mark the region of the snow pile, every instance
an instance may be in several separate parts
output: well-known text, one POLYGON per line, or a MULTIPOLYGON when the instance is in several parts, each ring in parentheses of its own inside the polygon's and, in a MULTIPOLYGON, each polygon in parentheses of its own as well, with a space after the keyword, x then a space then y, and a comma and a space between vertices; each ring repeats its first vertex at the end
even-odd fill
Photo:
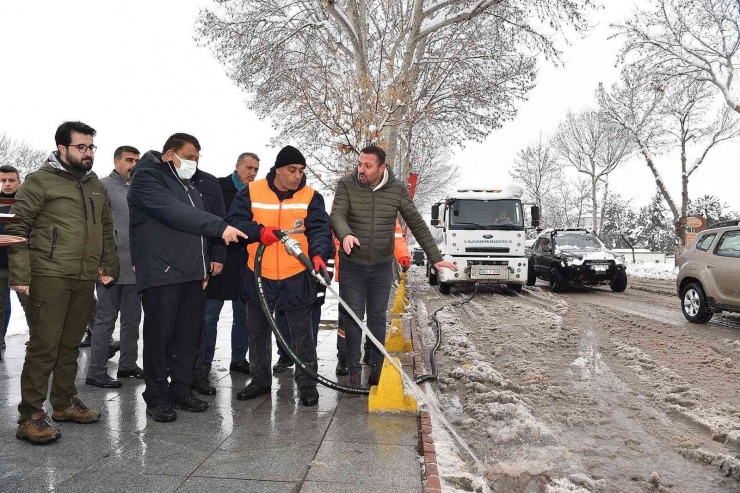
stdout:
POLYGON ((627 267, 627 272, 628 276, 652 279, 669 280, 676 280, 679 268, 671 264, 655 263, 644 263, 642 264, 629 264, 627 267))
MULTIPOLYGON (((439 384, 447 390, 440 396, 444 401, 441 406, 452 422, 459 427, 477 454, 485 454, 483 469, 478 470, 461 459, 462 455, 455 443, 441 425, 435 422, 434 434, 440 480, 445 492, 471 491, 528 491, 532 488, 553 493, 593 491, 594 481, 572 465, 572 456, 566 448, 560 445, 553 431, 534 417, 531 407, 520 394, 521 390, 486 361, 486 357, 478 352, 467 331, 467 327, 459 320, 460 312, 454 309, 440 312, 438 316, 444 335, 438 361, 440 368, 439 384), (491 449, 502 452, 492 454, 491 449), (563 468, 563 462, 571 465, 563 468), (566 477, 559 477, 564 471, 566 477)), ((414 308, 420 329, 429 348, 435 338, 424 303, 416 302, 414 308)), ((551 313, 541 318, 546 325, 556 328, 562 325, 562 316, 551 313)), ((433 393, 429 385, 427 394, 433 393)))
POLYGON ((700 388, 693 387, 681 376, 669 368, 661 365, 654 358, 637 347, 619 341, 615 341, 618 357, 626 361, 637 377, 647 383, 653 388, 652 397, 663 404, 666 408, 708 429, 714 437, 726 439, 733 430, 740 430, 740 418, 737 414, 737 410, 729 403, 714 401, 707 392, 700 388))

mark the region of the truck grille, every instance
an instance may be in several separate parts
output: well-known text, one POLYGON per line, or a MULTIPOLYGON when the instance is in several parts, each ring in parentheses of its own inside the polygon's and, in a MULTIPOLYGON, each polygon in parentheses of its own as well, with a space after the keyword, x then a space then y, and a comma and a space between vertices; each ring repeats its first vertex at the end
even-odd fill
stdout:
POLYGON ((511 248, 491 247, 472 247, 470 248, 465 248, 465 253, 509 253, 511 248))

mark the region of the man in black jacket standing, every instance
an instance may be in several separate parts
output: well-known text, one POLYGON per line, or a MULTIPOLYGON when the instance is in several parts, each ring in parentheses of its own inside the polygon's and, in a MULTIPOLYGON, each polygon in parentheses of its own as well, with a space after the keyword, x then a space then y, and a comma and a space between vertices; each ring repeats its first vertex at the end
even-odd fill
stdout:
POLYGON ((221 237, 227 244, 247 235, 225 223, 223 219, 206 212, 200 195, 190 181, 196 170, 201 146, 196 138, 188 134, 176 133, 166 141, 162 152, 148 151, 134 169, 128 198, 130 211, 131 249, 138 288, 142 293, 144 312, 144 365, 146 388, 144 395, 148 413, 155 421, 174 421, 177 416, 172 407, 192 412, 203 412, 209 405, 192 394, 193 371, 203 317, 204 291, 208 283, 209 263, 206 237, 221 237))
MULTIPOLYGON (((275 164, 265 179, 252 182, 236 195, 226 221, 248 234, 248 267, 244 281, 246 298, 249 304, 248 317, 252 381, 236 395, 238 400, 248 400, 270 392, 272 380, 271 369, 271 333, 265 314, 260 307, 254 273, 257 242, 265 245, 261 272, 265 297, 271 310, 284 310, 291 335, 291 348, 305 365, 315 372, 317 368, 316 345, 312 332, 311 316, 317 293, 316 282, 300 261, 288 254, 274 232, 282 231, 300 243, 302 251, 311 259, 316 272, 326 271, 325 259, 329 258, 331 251, 329 220, 322 195, 307 185, 304 171, 306 164, 304 156, 295 148, 287 146, 278 153, 275 164)), ((303 406, 315 406, 319 398, 315 382, 299 367, 294 374, 303 406)))
MULTIPOLYGON (((215 350, 218 320, 225 301, 231 301, 233 314, 231 337, 231 354, 230 371, 248 374, 250 373, 249 363, 246 358, 249 340, 246 318, 246 303, 244 299, 243 287, 246 256, 244 245, 232 244, 227 247, 226 260, 221 275, 212 278, 209 283, 205 308, 205 367, 210 370, 215 350)), ((228 212, 238 191, 254 181, 259 170, 259 158, 255 153, 245 152, 238 157, 234 171, 231 175, 218 179, 224 201, 226 211, 228 212)))

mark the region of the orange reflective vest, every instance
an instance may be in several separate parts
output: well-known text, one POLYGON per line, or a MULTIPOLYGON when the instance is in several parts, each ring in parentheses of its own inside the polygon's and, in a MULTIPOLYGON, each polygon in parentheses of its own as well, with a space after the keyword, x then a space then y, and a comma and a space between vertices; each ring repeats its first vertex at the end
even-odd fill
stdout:
MULTIPOLYGON (((254 221, 262 225, 277 227, 290 236, 300 242, 303 251, 307 256, 309 251, 307 237, 305 233, 305 224, 309 205, 315 192, 311 187, 305 186, 295 192, 291 198, 280 201, 274 191, 270 189, 266 178, 249 183, 249 193, 254 221)), ((261 266, 261 273, 263 277, 273 280, 284 280, 305 270, 300 261, 286 252, 283 243, 279 242, 265 248, 261 266)), ((252 243, 247 246, 248 255, 248 267, 254 271, 254 260, 259 243, 252 243)))
MULTIPOLYGON (((406 240, 403 235, 400 222, 397 218, 395 228, 394 255, 397 261, 404 257, 410 257, 408 246, 406 240)), ((336 282, 339 282, 339 250, 341 247, 339 240, 334 236, 335 250, 335 274, 334 278, 336 282)))

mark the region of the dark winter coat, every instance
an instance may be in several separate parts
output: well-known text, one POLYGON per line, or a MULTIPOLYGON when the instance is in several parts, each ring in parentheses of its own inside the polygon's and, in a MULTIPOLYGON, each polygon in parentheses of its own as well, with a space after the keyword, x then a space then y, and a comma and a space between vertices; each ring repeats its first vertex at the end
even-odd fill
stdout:
POLYGON ((139 291, 152 287, 202 280, 208 278, 209 264, 206 237, 221 237, 227 226, 223 219, 206 212, 200 194, 189 180, 184 181, 179 178, 173 162, 162 162, 160 152, 148 151, 133 169, 128 199, 130 214, 131 250, 133 263, 136 269, 137 287, 139 291))
MULTIPOLYGON (((226 247, 226 258, 223 270, 221 274, 212 278, 209 283, 207 291, 207 298, 217 300, 238 300, 243 294, 243 280, 246 262, 246 252, 244 244, 231 244, 226 247)), ((228 212, 238 191, 233 181, 232 175, 218 179, 224 202, 226 211, 228 212)))
MULTIPOLYGON (((223 198, 218 181, 216 177, 199 169, 197 169, 194 175, 190 180, 200 194, 203 201, 205 211, 222 218, 226 218, 226 211, 223 198)), ((225 264, 226 254, 226 246, 221 238, 208 237, 208 250, 210 261, 225 264)))
MULTIPOLYGON (((277 299, 277 308, 291 310, 312 304, 316 301, 317 285, 310 273, 305 271, 280 281, 263 278, 263 285, 266 292, 275 295, 277 299)), ((308 206, 306 219, 304 224, 309 247, 308 258, 318 255, 327 260, 330 256, 333 249, 328 217, 323 196, 316 190, 308 206)), ((269 225, 258 224, 253 219, 248 186, 238 192, 230 208, 226 222, 247 234, 249 238, 245 244, 258 242, 262 228, 269 225)), ((252 304, 259 304, 256 284, 253 271, 246 266, 246 273, 244 277, 245 295, 247 301, 252 304)), ((267 175, 268 186, 281 201, 291 198, 295 192, 281 192, 274 185, 275 170, 271 170, 267 175)), ((305 175, 298 190, 306 186, 305 175)))
POLYGON ((377 191, 359 181, 357 171, 338 180, 331 217, 331 223, 334 233, 341 242, 348 235, 354 235, 359 241, 361 246, 355 246, 349 256, 340 248, 340 263, 347 261, 368 266, 380 265, 390 263, 394 257, 396 219, 399 212, 429 260, 433 264, 443 260, 441 254, 431 233, 416 208, 405 184, 396 178, 391 170, 387 169, 387 175, 377 191))
POLYGON ((33 276, 63 277, 80 280, 96 280, 100 266, 105 276, 117 277, 119 269, 118 257, 113 236, 113 227, 107 191, 94 172, 90 171, 79 180, 62 166, 56 153, 52 153, 44 164, 36 171, 28 175, 16 194, 16 198, 22 200, 12 205, 10 211, 20 219, 16 222, 8 223, 5 228, 5 234, 26 237, 28 241, 9 248, 9 286, 26 286, 31 284, 33 276))

